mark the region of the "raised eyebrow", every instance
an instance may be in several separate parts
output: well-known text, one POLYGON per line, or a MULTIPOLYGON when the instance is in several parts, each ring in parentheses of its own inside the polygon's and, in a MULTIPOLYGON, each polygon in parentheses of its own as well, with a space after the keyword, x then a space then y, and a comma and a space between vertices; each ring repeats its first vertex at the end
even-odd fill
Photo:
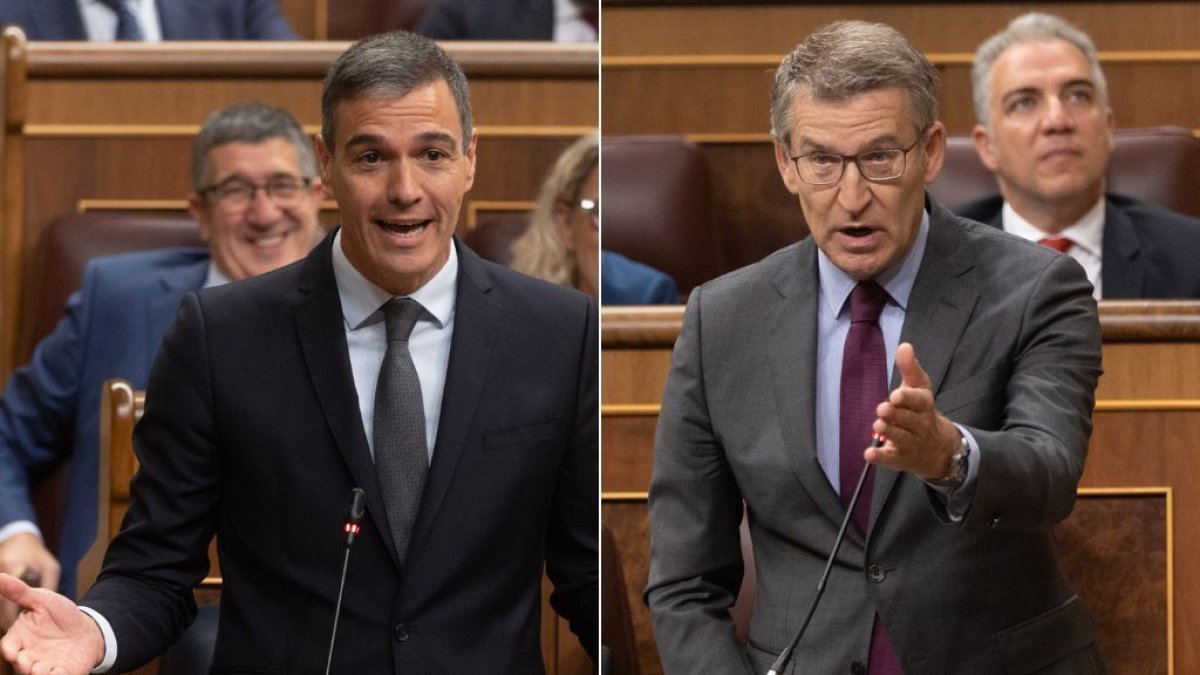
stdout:
POLYGON ((379 145, 382 143, 382 137, 377 134, 369 133, 360 133, 353 136, 347 140, 344 147, 346 151, 350 151, 362 146, 379 145))
POLYGON ((421 133, 418 137, 418 140, 422 146, 433 145, 444 145, 452 148, 457 147, 458 141, 454 136, 449 133, 440 131, 430 131, 421 133))
POLYGON ((1094 82, 1088 79, 1081 78, 1072 80, 1071 80, 1063 84, 1062 89, 1063 90, 1078 88, 1084 88, 1093 91, 1098 90, 1094 82))
MULTIPOLYGON (((887 145, 898 144, 901 140, 894 134, 885 134, 872 139, 862 146, 858 151, 847 156, 885 149, 895 149, 880 147, 887 145)), ((812 154, 827 154, 842 157, 843 155, 825 145, 806 139, 802 139, 797 156, 812 154)))

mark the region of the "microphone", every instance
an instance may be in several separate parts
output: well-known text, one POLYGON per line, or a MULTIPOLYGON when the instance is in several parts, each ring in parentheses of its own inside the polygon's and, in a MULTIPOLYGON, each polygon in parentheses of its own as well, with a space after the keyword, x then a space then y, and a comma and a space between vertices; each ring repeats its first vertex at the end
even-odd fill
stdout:
POLYGON ((348 567, 351 546, 361 529, 361 521, 365 514, 365 491, 361 488, 355 487, 350 490, 348 507, 343 529, 346 534, 345 552, 334 616, 333 627, 330 640, 325 675, 329 675, 331 667, 338 624, 343 598, 343 593, 348 567))
MULTIPOLYGON (((868 472, 872 465, 865 462, 850 500, 846 508, 846 512, 820 578, 817 585, 816 594, 810 606, 804 621, 785 649, 781 652, 768 671, 767 675, 779 675, 786 666, 795 648, 809 625, 825 589, 828 577, 837 554, 843 541, 851 518, 861 494, 868 472)), ((877 448, 883 446, 884 440, 880 434, 873 433, 870 447, 877 448)))

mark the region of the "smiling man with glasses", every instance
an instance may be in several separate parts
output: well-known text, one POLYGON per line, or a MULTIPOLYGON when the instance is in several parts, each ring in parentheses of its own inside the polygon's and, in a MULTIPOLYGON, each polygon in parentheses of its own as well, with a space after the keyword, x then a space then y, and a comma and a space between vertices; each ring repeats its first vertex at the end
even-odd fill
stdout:
POLYGON ((317 213, 323 193, 310 140, 288 111, 259 103, 243 103, 218 111, 205 122, 193 145, 192 176, 196 191, 189 201, 190 214, 196 219, 209 248, 153 250, 95 259, 87 266, 81 289, 70 298, 65 319, 37 347, 30 363, 15 371, 0 401, 0 570, 73 597, 77 564, 96 537, 97 487, 100 391, 104 379, 122 376, 139 389, 146 387, 151 363, 184 293, 264 273, 300 259, 313 247, 318 231, 317 213), (28 494, 29 476, 69 454, 71 464, 60 541, 43 542, 28 494))
POLYGON ((777 166, 785 186, 798 200, 811 237, 692 291, 659 416, 650 494, 651 566, 646 594, 665 673, 787 673, 785 652, 807 672, 894 675, 902 673, 1104 673, 1090 619, 1057 567, 1049 530, 1070 513, 1087 446, 1101 356, 1097 309, 1082 269, 1072 260, 979 223, 955 217, 925 193, 942 168, 947 133, 935 112, 935 68, 898 33, 882 25, 848 20, 819 29, 797 46, 776 71, 771 117, 777 166), (744 573, 738 524, 746 514, 757 575, 757 598, 747 646, 738 644, 730 613, 744 573), (830 570, 825 563, 843 526, 846 537, 830 570), (815 605, 823 569, 829 574, 823 604, 815 605))

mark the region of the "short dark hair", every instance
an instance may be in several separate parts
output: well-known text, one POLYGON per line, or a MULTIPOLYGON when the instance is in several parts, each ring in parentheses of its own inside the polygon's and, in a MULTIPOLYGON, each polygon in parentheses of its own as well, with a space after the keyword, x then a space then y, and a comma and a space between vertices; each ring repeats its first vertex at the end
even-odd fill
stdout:
POLYGON ((335 109, 340 102, 361 96, 400 97, 423 85, 440 80, 446 82, 456 102, 463 134, 463 150, 468 150, 473 134, 472 116, 467 80, 460 66, 433 41, 421 35, 404 31, 393 31, 358 40, 333 62, 325 78, 322 96, 322 137, 327 147, 333 150, 335 109))
POLYGON ((808 36, 786 56, 776 71, 771 110, 772 133, 779 142, 789 145, 791 130, 791 109, 795 95, 802 91, 816 101, 837 103, 847 101, 861 94, 889 87, 897 87, 906 91, 911 114, 918 130, 926 129, 937 120, 937 73, 931 63, 896 30, 884 24, 861 21, 838 21, 819 29, 808 36))
POLYGON ((300 171, 307 177, 314 177, 318 172, 311 138, 307 136, 301 126, 287 110, 258 101, 247 101, 234 104, 211 114, 203 125, 193 144, 191 168, 193 188, 197 193, 206 187, 210 179, 210 151, 216 147, 230 143, 259 143, 276 138, 281 138, 294 146, 300 171))

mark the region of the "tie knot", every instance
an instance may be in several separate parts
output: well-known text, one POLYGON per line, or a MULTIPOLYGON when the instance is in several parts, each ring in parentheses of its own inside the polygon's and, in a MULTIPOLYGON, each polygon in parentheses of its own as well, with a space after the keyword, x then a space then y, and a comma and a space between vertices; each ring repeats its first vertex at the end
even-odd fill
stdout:
POLYGON ((1061 253, 1065 253, 1071 249, 1074 243, 1070 239, 1064 238, 1042 238, 1037 243, 1055 250, 1061 253))
POLYGON ((387 341, 407 341, 416 323, 424 310, 418 302, 410 298, 393 298, 384 304, 381 308, 385 318, 387 337, 387 341))
POLYGON ((851 322, 868 321, 877 322, 887 301, 888 296, 885 290, 872 280, 858 283, 851 293, 851 322))

